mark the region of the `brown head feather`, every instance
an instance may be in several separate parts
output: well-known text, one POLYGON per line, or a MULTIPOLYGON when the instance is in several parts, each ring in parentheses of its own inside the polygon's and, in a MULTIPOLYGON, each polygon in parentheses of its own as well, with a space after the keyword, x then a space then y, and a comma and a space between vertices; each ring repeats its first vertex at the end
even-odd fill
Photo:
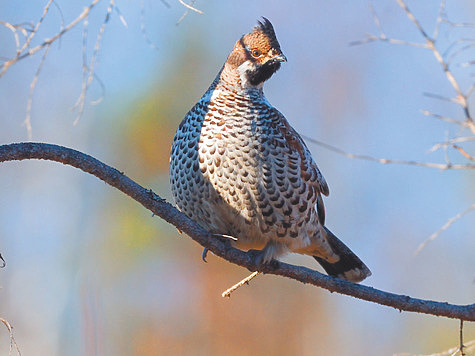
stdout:
POLYGON ((235 70, 245 63, 247 63, 245 70, 245 76, 242 83, 248 83, 253 86, 257 86, 271 77, 280 67, 280 63, 286 61, 286 59, 281 50, 272 25, 268 19, 264 18, 262 21, 258 21, 258 25, 254 27, 253 31, 242 36, 236 43, 226 62, 227 67, 231 70, 235 70))

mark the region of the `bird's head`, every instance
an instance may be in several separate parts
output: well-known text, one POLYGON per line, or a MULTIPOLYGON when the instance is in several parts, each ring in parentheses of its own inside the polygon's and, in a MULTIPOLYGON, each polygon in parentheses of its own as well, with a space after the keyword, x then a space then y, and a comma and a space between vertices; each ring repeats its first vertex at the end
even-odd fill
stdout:
POLYGON ((263 83, 271 77, 280 67, 281 63, 287 60, 281 50, 272 25, 268 19, 264 18, 258 22, 258 25, 254 27, 253 31, 241 37, 236 43, 233 50, 225 63, 238 72, 243 87, 261 87, 263 83))

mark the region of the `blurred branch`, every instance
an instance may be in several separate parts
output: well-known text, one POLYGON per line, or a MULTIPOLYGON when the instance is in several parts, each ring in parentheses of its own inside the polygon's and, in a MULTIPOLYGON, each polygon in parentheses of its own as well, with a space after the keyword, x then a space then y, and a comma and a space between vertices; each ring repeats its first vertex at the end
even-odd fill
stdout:
POLYGON ((469 321, 475 321, 475 304, 467 305, 455 305, 442 302, 418 299, 403 295, 395 294, 331 277, 310 269, 281 262, 272 263, 261 266, 256 266, 252 257, 245 252, 231 247, 229 240, 224 240, 214 237, 199 225, 150 190, 144 188, 116 169, 109 166, 90 156, 75 150, 61 146, 43 143, 32 143, 28 142, 5 145, 0 146, 0 162, 34 159, 51 160, 75 167, 85 172, 93 175, 126 194, 163 219, 187 234, 194 240, 217 255, 230 262, 248 269, 252 272, 258 271, 264 273, 282 276, 304 283, 311 284, 335 292, 383 305, 389 306, 402 311, 422 313, 469 321))
POLYGON ((13 349, 15 346, 16 351, 19 356, 21 356, 21 353, 18 345, 15 340, 13 333, 13 328, 10 323, 6 320, 2 318, 0 318, 0 322, 3 323, 8 330, 9 331, 10 343, 9 351, 9 355, 12 355, 13 349))
MULTIPOLYGON (((2 77, 9 68, 10 66, 27 57, 34 55, 43 48, 53 43, 60 38, 67 32, 73 28, 88 16, 89 13, 92 9, 100 0, 93 0, 88 7, 83 10, 80 15, 65 27, 62 26, 62 29, 52 37, 45 40, 40 44, 32 48, 28 48, 33 38, 36 34, 40 26, 49 10, 52 1, 49 1, 46 5, 42 16, 29 35, 21 48, 17 49, 17 54, 12 58, 4 62, 1 66, 0 77, 2 77)), ((18 44, 17 37, 15 38, 18 44)), ((16 26, 10 25, 14 28, 16 26)), ((17 32, 11 30, 15 33, 17 32)))
MULTIPOLYGON (((105 31, 106 27, 109 22, 111 14, 114 8, 118 9, 114 0, 110 0, 106 13, 104 21, 100 28, 96 37, 96 41, 89 65, 87 63, 87 57, 86 53, 87 41, 88 17, 86 16, 83 22, 84 26, 83 31, 83 45, 82 49, 83 53, 83 76, 81 93, 72 109, 77 109, 77 116, 73 123, 75 125, 78 123, 84 111, 86 95, 95 75, 94 69, 97 61, 98 55, 100 51, 101 41, 105 31)), ((121 15, 119 10, 117 10, 120 18, 125 27, 128 26, 121 15)), ((98 102, 102 101, 102 97, 95 101, 98 102)))
MULTIPOLYGON (((460 38, 452 42, 445 51, 440 51, 438 41, 442 23, 451 27, 466 28, 471 28, 475 27, 475 23, 461 23, 450 21, 446 10, 446 0, 441 0, 439 12, 432 37, 428 33, 414 14, 409 8, 404 0, 395 0, 423 38, 424 42, 413 42, 392 38, 386 34, 382 27, 381 22, 372 4, 369 4, 378 33, 377 35, 367 34, 365 39, 357 41, 351 43, 351 45, 358 45, 378 41, 392 44, 416 47, 430 50, 438 63, 441 67, 449 84, 455 92, 455 97, 450 98, 431 93, 425 93, 425 95, 439 100, 447 101, 462 108, 464 119, 459 120, 432 113, 426 110, 422 111, 424 115, 445 121, 459 126, 463 129, 468 129, 475 138, 475 122, 471 114, 469 106, 469 100, 474 92, 475 83, 471 84, 468 89, 464 90, 459 83, 453 72, 451 67, 453 60, 461 54, 474 47, 474 39, 468 38, 460 38)), ((448 148, 454 149, 469 161, 473 161, 474 155, 469 153, 462 147, 451 143, 456 137, 451 139, 447 138, 446 144, 437 146, 442 147, 446 150, 446 165, 427 163, 422 163, 410 161, 395 161, 375 158, 370 156, 356 155, 349 154, 333 147, 328 149, 341 153, 351 158, 359 158, 374 161, 381 163, 393 163, 413 165, 444 169, 470 169, 474 168, 473 164, 469 163, 465 165, 452 165, 448 159, 448 148)), ((466 63, 462 63, 459 67, 466 67, 470 66, 470 62, 466 63)), ((323 146, 327 145, 316 142, 314 142, 323 146)))
MULTIPOLYGON (((142 35, 147 44, 154 50, 158 50, 158 46, 153 43, 150 39, 147 32, 145 17, 145 7, 144 0, 141 0, 140 21, 140 27, 142 35)), ((166 5, 169 9, 170 5, 169 4, 165 2, 166 5)))
POLYGON ((395 160, 383 158, 379 158, 367 155, 357 154, 347 152, 339 148, 323 142, 312 138, 305 135, 300 135, 307 141, 323 147, 329 150, 352 159, 358 159, 376 162, 383 164, 397 164, 417 166, 435 168, 443 170, 452 169, 475 169, 475 164, 467 163, 469 164, 453 164, 449 162, 445 164, 441 163, 421 162, 409 160, 395 160))
MULTIPOLYGON (((187 8, 183 14, 177 22, 176 25, 178 25, 183 21, 190 11, 190 7, 187 6, 187 8)), ((193 7, 196 0, 191 0, 190 4, 189 5, 193 7)), ((180 2, 183 4, 183 3, 181 0, 180 2)), ((186 7, 186 4, 185 5, 186 7)))
POLYGON ((193 6, 196 0, 191 0, 190 4, 185 3, 183 0, 179 0, 180 3, 188 9, 197 12, 199 14, 203 14, 203 11, 202 11, 198 9, 193 6))
POLYGON ((28 138, 30 141, 32 138, 31 111, 33 99, 33 96, 39 76, 47 55, 49 51, 51 45, 47 45, 42 56, 41 60, 34 77, 30 85, 30 89, 27 104, 26 112, 26 116, 24 121, 24 125, 26 126, 28 138))
POLYGON ((449 219, 440 229, 435 232, 426 240, 422 243, 420 244, 415 253, 415 255, 418 255, 425 247, 428 243, 436 239, 442 232, 446 230, 454 223, 465 215, 474 210, 475 210, 475 204, 472 204, 471 206, 462 212, 459 213, 455 216, 449 219))

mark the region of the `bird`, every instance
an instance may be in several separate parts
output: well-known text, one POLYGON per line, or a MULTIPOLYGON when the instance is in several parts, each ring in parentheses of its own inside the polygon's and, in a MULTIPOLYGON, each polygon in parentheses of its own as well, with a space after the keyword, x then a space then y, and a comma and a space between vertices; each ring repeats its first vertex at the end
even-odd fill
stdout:
POLYGON ((172 144, 170 158, 170 181, 173 198, 179 210, 215 236, 232 236, 231 245, 250 254, 258 265, 269 263, 288 253, 295 253, 312 256, 321 265, 328 275, 353 282, 359 282, 371 275, 369 268, 339 239, 325 225, 325 209, 322 196, 328 196, 329 188, 303 139, 289 123, 282 113, 269 103, 263 92, 263 85, 287 60, 281 49, 272 24, 267 18, 263 17, 250 33, 243 35, 235 44, 225 63, 206 92, 185 116, 176 131, 172 144))

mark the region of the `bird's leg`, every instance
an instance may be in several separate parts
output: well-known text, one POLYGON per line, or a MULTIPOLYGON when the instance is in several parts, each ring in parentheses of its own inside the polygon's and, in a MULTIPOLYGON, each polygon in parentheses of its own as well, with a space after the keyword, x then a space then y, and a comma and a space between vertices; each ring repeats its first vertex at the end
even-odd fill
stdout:
POLYGON ((258 269, 262 269, 264 266, 269 267, 274 270, 279 269, 279 262, 275 258, 282 255, 286 251, 285 246, 280 243, 273 241, 269 241, 262 250, 256 250, 250 249, 247 253, 250 258, 250 262, 258 269))
POLYGON ((257 269, 261 269, 264 265, 268 265, 270 267, 274 270, 278 269, 279 267, 279 261, 275 260, 276 259, 266 260, 267 254, 267 248, 265 248, 261 250, 254 250, 252 249, 247 251, 247 253, 251 260, 251 263, 255 265, 257 269))
POLYGON ((247 251, 247 255, 250 257, 251 263, 255 265, 257 268, 261 267, 264 263, 264 259, 266 254, 265 249, 261 250, 258 250, 252 249, 247 251))

